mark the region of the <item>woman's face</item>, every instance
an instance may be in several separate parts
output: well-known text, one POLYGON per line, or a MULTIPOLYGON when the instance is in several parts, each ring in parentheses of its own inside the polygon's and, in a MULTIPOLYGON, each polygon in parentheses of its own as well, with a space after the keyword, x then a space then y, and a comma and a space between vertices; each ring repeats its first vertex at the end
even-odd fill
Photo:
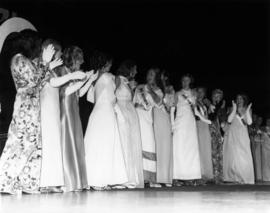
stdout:
POLYGON ((155 83, 156 73, 153 69, 150 69, 147 74, 147 83, 150 84, 154 84, 155 83))
POLYGON ((102 72, 105 72, 103 73, 108 72, 109 72, 112 66, 112 61, 108 61, 106 65, 103 67, 102 72))
POLYGON ((206 94, 205 95, 205 90, 202 88, 198 88, 197 93, 198 100, 199 99, 201 100, 204 99, 206 94))
POLYGON ((236 103, 238 107, 243 107, 244 105, 244 100, 242 96, 240 95, 238 95, 236 99, 236 103))
POLYGON ((62 55, 62 51, 60 50, 58 50, 54 55, 54 59, 61 59, 62 55))
POLYGON ((269 117, 266 121, 267 128, 268 127, 270 127, 270 119, 269 117))
POLYGON ((185 89, 189 89, 190 87, 191 79, 188 77, 186 76, 182 78, 182 88, 185 89))
POLYGON ((81 66, 83 63, 83 61, 81 60, 75 60, 73 66, 73 70, 77 71, 80 70, 81 66))
POLYGON ((133 79, 134 79, 137 73, 137 66, 135 65, 132 69, 131 67, 130 78, 133 79))
POLYGON ((213 104, 214 103, 216 103, 217 104, 221 102, 223 98, 222 94, 218 93, 214 93, 212 97, 213 104))

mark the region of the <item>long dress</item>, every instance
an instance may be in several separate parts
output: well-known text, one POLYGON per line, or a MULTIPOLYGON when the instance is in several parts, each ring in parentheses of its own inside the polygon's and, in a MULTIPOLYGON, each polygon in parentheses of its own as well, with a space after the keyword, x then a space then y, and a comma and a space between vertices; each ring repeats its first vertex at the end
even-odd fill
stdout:
MULTIPOLYGON (((64 186, 64 177, 62 157, 61 142, 61 129, 60 112, 59 89, 52 87, 47 80, 40 94, 41 114, 41 120, 42 142, 42 161, 40 187, 59 186, 64 186)), ((49 79, 54 76, 51 72, 49 79)))
POLYGON ((200 161, 198 140, 196 124, 195 118, 191 107, 190 102, 195 103, 195 96, 193 95, 191 90, 182 90, 177 93, 178 100, 177 107, 177 111, 176 116, 173 127, 173 159, 174 157, 173 166, 173 179, 184 180, 188 180, 201 179, 201 172, 200 161))
POLYGON ((142 148, 141 135, 138 116, 135 108, 132 101, 132 93, 127 79, 121 76, 120 77, 121 82, 119 86, 116 91, 117 103, 123 116, 123 120, 119 115, 117 118, 122 146, 124 151, 125 162, 126 164, 128 176, 128 184, 134 184, 138 188, 143 188, 144 186, 143 168, 142 161, 142 148))
POLYGON ((244 184, 254 184, 254 174, 253 161, 251 152, 250 141, 247 126, 242 122, 241 118, 236 114, 225 135, 224 141, 223 156, 223 167, 224 181, 230 182, 234 182, 244 184))
POLYGON ((89 91, 93 91, 94 100, 90 100, 95 103, 95 105, 89 119, 84 139, 85 142, 86 154, 88 185, 96 187, 105 187, 109 185, 113 185, 124 184, 128 182, 127 173, 124 158, 124 154, 122 149, 116 115, 114 109, 116 98, 114 93, 115 89, 114 76, 109 73, 104 73, 97 81, 94 87, 89 91))
POLYGON ((38 191, 40 182, 40 175, 42 151, 40 120, 40 103, 39 87, 42 77, 40 72, 32 63, 32 62, 20 54, 16 54, 12 59, 11 64, 11 70, 13 78, 17 91, 14 106, 12 120, 9 127, 8 138, 0 160, 0 192, 15 193, 19 193, 23 191, 31 192, 38 191))
POLYGON ((156 183, 156 175, 157 169, 156 160, 156 145, 154 133, 153 122, 153 111, 152 109, 154 105, 154 102, 146 87, 146 85, 141 85, 136 88, 136 89, 134 97, 134 102, 136 106, 136 110, 139 118, 140 127, 141 131, 141 135, 143 155, 143 162, 144 178, 144 182, 147 183, 156 183))
MULTIPOLYGON (((68 83, 60 88, 60 104, 61 126, 61 130, 62 152, 64 172, 65 190, 70 191, 80 190, 87 187, 87 177, 85 161, 85 151, 83 138, 83 134, 79 111, 79 106, 78 102, 79 100, 79 96, 77 92, 72 94, 68 96, 65 95, 65 89, 71 84, 68 83)), ((68 74, 70 72, 67 67, 62 67, 61 72, 61 76, 68 74)))
MULTIPOLYGON (((197 120, 196 123, 197 124, 198 138, 199 145, 200 157, 201 168, 202 178, 206 180, 214 179, 213 178, 213 170, 212 155, 211 136, 209 126, 210 125, 200 120, 197 120)), ((200 106, 205 117, 206 115, 207 117, 207 108, 202 102, 200 106)))
POLYGON ((173 160, 172 155, 173 157, 172 148, 172 131, 169 113, 166 110, 165 106, 163 102, 164 95, 161 89, 156 89, 158 90, 153 91, 160 97, 162 101, 160 105, 154 107, 153 110, 153 116, 154 132, 156 144, 157 167, 157 183, 161 183, 170 184, 172 183, 172 171, 173 160))
POLYGON ((226 119, 226 110, 221 108, 220 104, 216 106, 215 105, 215 109, 214 113, 209 114, 209 117, 212 122, 213 123, 209 126, 210 128, 211 139, 212 149, 212 160, 213 166, 214 182, 219 183, 223 181, 223 139, 221 129, 221 123, 225 121, 226 119))

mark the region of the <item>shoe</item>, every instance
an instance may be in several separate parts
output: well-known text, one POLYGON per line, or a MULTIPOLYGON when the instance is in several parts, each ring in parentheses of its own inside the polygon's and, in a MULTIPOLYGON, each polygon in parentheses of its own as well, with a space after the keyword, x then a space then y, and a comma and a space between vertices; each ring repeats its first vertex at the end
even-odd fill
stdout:
POLYGON ((165 184, 166 187, 172 187, 172 184, 165 184))
POLYGON ((150 183, 150 188, 161 188, 162 187, 161 184, 154 183, 150 183))
POLYGON ((112 186, 112 189, 126 189, 126 187, 122 185, 115 185, 117 186, 112 186))

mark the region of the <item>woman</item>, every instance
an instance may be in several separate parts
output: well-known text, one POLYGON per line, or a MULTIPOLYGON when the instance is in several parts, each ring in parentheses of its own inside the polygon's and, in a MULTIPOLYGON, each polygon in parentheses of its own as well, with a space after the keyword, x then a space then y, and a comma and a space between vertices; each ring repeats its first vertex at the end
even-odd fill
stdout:
MULTIPOLYGON (((87 178, 85 160, 85 152, 83 140, 83 135, 81 122, 80 120, 79 107, 78 103, 79 99, 79 92, 77 91, 82 85, 86 81, 81 81, 78 88, 76 82, 69 82, 64 85, 60 88, 60 111, 62 132, 61 133, 64 176, 65 185, 64 190, 67 191, 79 191, 85 189, 87 186, 87 178)), ((84 62, 82 50, 76 46, 71 46, 64 50, 63 56, 64 66, 60 70, 60 76, 70 76, 76 71, 80 70, 81 64, 84 62)), ((87 78, 85 73, 85 78, 87 78)))
POLYGON ((115 89, 116 89, 114 76, 109 72, 112 65, 112 59, 102 53, 97 53, 91 58, 92 68, 99 73, 99 77, 94 84, 88 89, 87 100, 90 102, 95 103, 94 108, 90 116, 84 139, 86 150, 86 154, 85 158, 87 163, 87 167, 88 185, 95 190, 100 190, 109 189, 110 186, 116 186, 123 185, 128 182, 127 173, 124 158, 124 154, 122 149, 116 115, 114 109, 116 100, 115 93, 115 89))
POLYGON ((212 144, 212 158, 213 166, 214 180, 215 184, 221 184, 223 181, 223 162, 222 164, 223 156, 223 146, 222 127, 226 126, 225 125, 225 122, 227 118, 227 114, 225 106, 225 102, 223 99, 223 91, 217 89, 212 92, 212 102, 209 106, 209 119, 211 120, 212 124, 210 125, 210 129, 212 144))
MULTIPOLYGON (((72 80, 85 78, 85 74, 79 71, 75 72, 71 75, 66 75, 58 77, 55 69, 50 68, 46 74, 46 79, 43 83, 43 87, 40 94, 41 114, 42 147, 42 164, 40 186, 42 192, 60 192, 62 191, 60 187, 64 186, 64 172, 62 160, 61 139, 61 131, 60 110, 59 91, 59 87, 72 80)), ((42 48, 44 49, 48 47, 49 45, 53 45, 55 53, 53 57, 57 63, 56 65, 58 66, 62 64, 61 56, 62 54, 62 50, 60 45, 58 42, 51 39, 48 39, 43 42, 42 48)))
POLYGON ((136 64, 132 61, 127 60, 127 61, 122 62, 117 72, 116 85, 117 89, 116 90, 117 105, 119 108, 123 116, 123 120, 119 115, 117 118, 122 146, 124 151, 125 162, 127 170, 128 178, 128 183, 125 185, 129 188, 143 188, 144 186, 143 170, 142 161, 142 148, 141 135, 138 116, 135 108, 132 101, 133 99, 133 93, 129 81, 134 78, 133 73, 136 73, 137 68, 136 64))
POLYGON ((230 125, 225 135, 224 144, 224 156, 223 165, 224 181, 242 184, 254 184, 254 174, 253 161, 251 151, 247 125, 251 125, 252 121, 251 108, 251 104, 248 105, 248 99, 246 95, 238 94, 236 100, 236 104, 233 100, 233 108, 228 118, 228 122, 230 125))
POLYGON ((9 127, 8 138, 0 160, 0 192, 13 194, 20 193, 38 193, 40 185, 40 177, 42 150, 40 120, 40 94, 41 84, 45 73, 41 72, 42 64, 49 64, 54 53, 50 47, 44 50, 38 67, 31 61, 38 57, 40 52, 40 39, 35 35, 21 33, 21 35, 14 40, 14 42, 18 48, 16 53, 11 60, 11 71, 17 92, 14 105, 12 120, 9 127))
MULTIPOLYGON (((176 117, 174 120, 174 108, 171 113, 172 117, 173 129, 173 159, 174 157, 173 166, 173 179, 183 181, 188 184, 193 180, 197 179, 201 179, 201 172, 199 150, 197 131, 195 118, 194 113, 194 107, 196 99, 194 91, 191 88, 191 84, 193 83, 193 79, 191 75, 187 74, 182 77, 182 90, 176 93, 176 117)), ((183 185, 179 181, 176 185, 183 185)))
MULTIPOLYGON (((209 127, 209 123, 205 122, 204 120, 197 117, 198 118, 196 122, 197 126, 198 135, 199 147, 200 154, 201 170, 203 182, 205 182, 209 181, 213 179, 213 172, 212 155, 211 136, 209 127)), ((198 87, 200 88, 197 88, 197 103, 196 101, 197 108, 204 118, 208 119, 208 104, 210 101, 205 97, 206 95, 206 89, 202 87, 198 87)))
POLYGON ((153 124, 153 109, 156 104, 158 107, 162 100, 160 98, 153 90, 153 89, 150 85, 155 84, 156 80, 157 70, 151 68, 147 73, 147 85, 140 85, 136 88, 135 92, 134 101, 138 115, 140 124, 142 144, 143 156, 144 182, 151 187, 161 187, 161 185, 157 183, 157 167, 156 144, 153 124))
POLYGON ((168 84, 168 78, 164 71, 161 76, 158 71, 157 69, 155 79, 150 86, 155 94, 157 94, 160 99, 159 105, 154 105, 153 111, 154 133, 156 142, 157 164, 157 183, 164 184, 168 187, 172 186, 172 166, 173 160, 172 155, 173 157, 172 148, 172 131, 170 119, 170 115, 167 110, 169 102, 169 100, 164 98, 168 98, 170 93, 172 92, 171 85, 168 84), (157 83, 158 76, 162 77, 160 79, 164 89, 164 92, 158 87, 157 83), (166 106, 165 99, 167 104, 166 106))

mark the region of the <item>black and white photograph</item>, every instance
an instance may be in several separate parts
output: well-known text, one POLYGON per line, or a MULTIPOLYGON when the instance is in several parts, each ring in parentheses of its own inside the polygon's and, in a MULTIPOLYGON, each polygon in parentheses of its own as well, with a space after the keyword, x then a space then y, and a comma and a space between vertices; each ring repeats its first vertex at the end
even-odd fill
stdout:
POLYGON ((0 213, 115 213, 138 212, 161 213, 221 213, 234 212, 247 213, 270 212, 270 1, 266 0, 0 0, 0 213))

